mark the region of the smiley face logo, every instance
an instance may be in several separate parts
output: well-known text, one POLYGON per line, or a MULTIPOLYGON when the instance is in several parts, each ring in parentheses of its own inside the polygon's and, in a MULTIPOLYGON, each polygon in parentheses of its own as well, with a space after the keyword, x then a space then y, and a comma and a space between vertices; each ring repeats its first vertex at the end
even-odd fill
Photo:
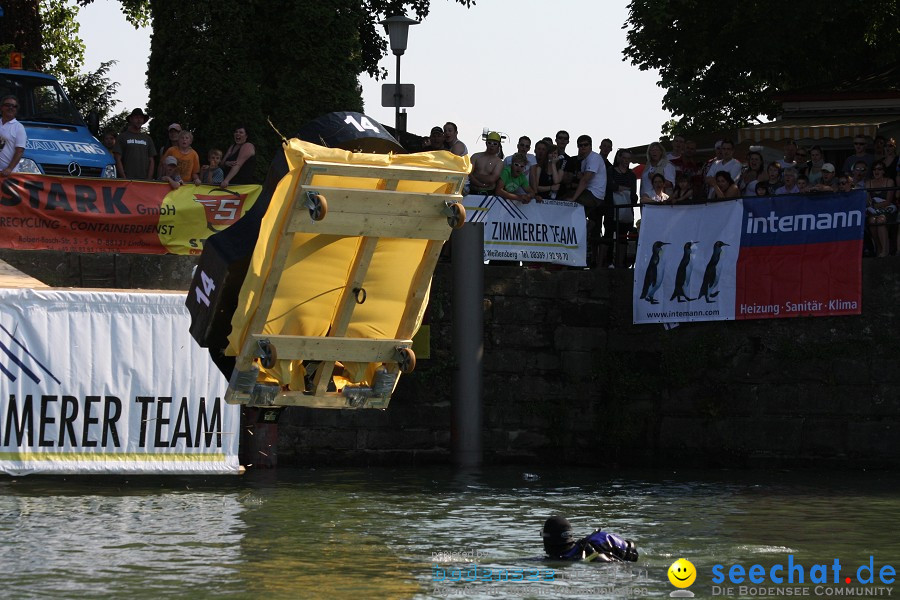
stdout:
POLYGON ((696 578, 697 573, 693 564, 689 561, 683 558, 678 558, 669 568, 667 574, 672 585, 678 588, 686 588, 693 584, 696 578))

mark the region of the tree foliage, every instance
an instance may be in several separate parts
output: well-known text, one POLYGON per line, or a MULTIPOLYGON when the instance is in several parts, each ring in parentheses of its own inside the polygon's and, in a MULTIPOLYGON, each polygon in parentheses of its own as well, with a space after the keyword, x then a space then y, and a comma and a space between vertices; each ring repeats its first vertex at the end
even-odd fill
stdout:
MULTIPOLYGON (((419 16, 427 15, 428 1, 388 2, 381 0, 299 0, 278 3, 270 0, 198 0, 189 4, 181 0, 153 0, 148 4, 153 31, 147 79, 150 92, 151 135, 162 142, 168 124, 176 121, 195 132, 195 148, 203 155, 210 147, 228 148, 236 124, 247 126, 259 157, 260 178, 281 141, 268 121, 287 137, 293 134, 303 123, 324 113, 341 110, 363 110, 358 75, 364 72, 378 74, 378 62, 388 47, 375 25, 384 17, 407 8, 419 16)), ((466 6, 471 0, 457 0, 466 6)))
POLYGON ((267 122, 269 118, 284 135, 291 135, 302 123, 322 113, 337 110, 362 110, 357 74, 361 68, 357 4, 355 0, 301 1, 282 4, 263 0, 198 0, 189 4, 179 0, 154 0, 150 6, 154 30, 148 67, 149 111, 154 118, 150 134, 163 141, 168 123, 178 122, 195 133, 195 146, 202 154, 211 147, 228 148, 236 125, 245 125, 257 150, 260 175, 265 171, 268 161, 281 142, 267 122))
POLYGON ((761 116, 772 119, 780 108, 773 96, 778 92, 856 77, 900 59, 900 32, 897 25, 900 14, 896 0, 870 0, 864 3, 824 2, 817 0, 796 0, 789 4, 765 0, 748 5, 739 3, 712 4, 698 0, 631 0, 626 26, 628 44, 622 54, 641 70, 656 69, 660 71, 659 86, 666 90, 662 106, 676 116, 675 133, 741 127, 761 116))
POLYGON ((67 86, 70 79, 78 75, 84 64, 85 44, 79 36, 79 24, 77 20, 78 6, 68 0, 40 0, 40 15, 42 22, 42 30, 43 70, 56 76, 67 86))
POLYGON ((93 111, 97 111, 101 130, 109 129, 116 131, 121 130, 126 124, 126 111, 115 112, 115 108, 119 103, 115 96, 119 83, 110 81, 108 74, 110 69, 117 61, 110 60, 102 63, 94 72, 80 73, 68 78, 66 84, 68 97, 83 116, 93 111))
POLYGON ((4 15, 0 20, 0 50, 3 69, 8 67, 7 57, 10 51, 17 51, 23 53, 23 65, 25 69, 40 70, 44 63, 44 54, 42 46, 41 21, 38 0, 5 0, 2 4, 4 15))

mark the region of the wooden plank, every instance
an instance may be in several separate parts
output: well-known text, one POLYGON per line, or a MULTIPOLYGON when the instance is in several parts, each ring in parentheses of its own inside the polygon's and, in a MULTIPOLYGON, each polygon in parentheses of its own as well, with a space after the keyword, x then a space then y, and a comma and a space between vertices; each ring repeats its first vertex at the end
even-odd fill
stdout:
POLYGON ((0 288, 22 289, 27 288, 49 288, 46 284, 16 269, 4 261, 0 260, 0 288))
MULTIPOLYGON (((369 179, 394 179, 410 181, 424 181, 457 185, 468 177, 467 173, 437 169, 430 169, 393 165, 374 165, 340 164, 309 160, 304 163, 303 169, 311 176, 322 175, 362 178, 369 179)), ((308 176, 301 179, 304 185, 311 180, 308 176)))
POLYGON ((418 314, 425 299, 443 244, 436 241, 430 241, 427 246, 422 260, 419 265, 410 288, 410 292, 403 315, 398 326, 397 337, 406 339, 412 337, 418 314))
MULTIPOLYGON (((299 406, 315 408, 346 409, 356 408, 349 405, 347 398, 340 393, 333 392, 329 392, 322 395, 310 395, 299 392, 290 391, 281 393, 275 397, 275 406, 299 406)), ((369 399, 364 408, 375 408, 382 409, 387 408, 390 398, 383 399, 378 397, 369 399)))
POLYGON ((447 202, 458 202, 463 197, 450 194, 427 194, 412 192, 400 192, 389 190, 355 189, 337 188, 322 186, 311 186, 307 187, 298 187, 294 205, 296 211, 305 214, 309 219, 309 212, 306 206, 306 192, 315 191, 325 198, 328 205, 328 215, 338 212, 347 213, 430 217, 435 218, 442 216, 446 217, 443 212, 447 202))
POLYGON ((435 218, 393 216, 389 215, 372 215, 353 213, 328 213, 322 221, 312 221, 306 211, 296 212, 291 216, 288 228, 289 233, 303 233, 357 237, 376 237, 411 239, 447 240, 453 231, 445 217, 435 218))
POLYGON ((354 289, 362 288, 378 242, 378 238, 370 237, 364 237, 362 240, 349 270, 347 284, 342 291, 335 315, 333 319, 329 336, 336 337, 341 337, 345 335, 352 317, 353 310, 357 304, 357 296, 354 289))
POLYGON ((335 337, 289 336, 253 334, 254 340, 268 340, 275 348, 278 360, 348 361, 353 362, 397 362, 399 358, 396 348, 401 347, 411 347, 412 339, 382 339, 335 337))
MULTIPOLYGON (((379 239, 366 237, 361 240, 349 272, 348 281, 341 294, 329 333, 329 337, 341 337, 345 335, 351 319, 353 311, 356 305, 356 294, 353 289, 361 288, 379 239)), ((325 393, 334 368, 333 360, 322 363, 317 370, 314 382, 314 388, 317 396, 325 393)))

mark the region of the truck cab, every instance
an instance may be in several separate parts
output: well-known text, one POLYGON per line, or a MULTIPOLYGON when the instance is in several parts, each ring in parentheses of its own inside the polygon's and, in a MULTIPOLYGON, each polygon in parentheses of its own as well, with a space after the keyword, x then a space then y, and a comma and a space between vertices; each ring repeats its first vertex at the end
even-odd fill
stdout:
POLYGON ((114 157, 92 134, 84 120, 69 100, 56 78, 47 74, 15 69, 0 69, 0 97, 11 94, 18 98, 19 108, 16 118, 24 127, 28 137, 25 151, 16 169, 16 172, 60 176, 102 177, 116 178, 116 169, 114 157))

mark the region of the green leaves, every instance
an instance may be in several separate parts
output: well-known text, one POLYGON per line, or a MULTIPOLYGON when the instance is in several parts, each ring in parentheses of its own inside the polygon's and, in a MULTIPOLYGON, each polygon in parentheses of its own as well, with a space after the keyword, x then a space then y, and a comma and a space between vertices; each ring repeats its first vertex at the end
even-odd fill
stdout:
POLYGON ((771 0, 762 0, 749 4, 715 4, 693 0, 632 0, 625 25, 628 43, 622 54, 641 70, 660 69, 660 86, 666 90, 662 105, 676 117, 677 123, 665 128, 679 132, 702 130, 713 131, 744 126, 759 116, 774 117, 781 106, 774 97, 776 93, 809 86, 827 86, 829 82, 856 78, 900 59, 900 31, 897 26, 899 9, 895 0, 879 0, 863 3, 824 3, 817 0, 796 0, 789 5, 771 0))
MULTIPOLYGON (((268 118, 283 135, 293 135, 304 123, 326 112, 363 110, 358 75, 363 72, 378 75, 378 62, 388 49, 379 20, 398 12, 412 11, 418 18, 427 15, 429 0, 394 2, 387 0, 295 0, 291 2, 273 2, 269 0, 152 0, 149 4, 153 30, 148 75, 150 94, 151 134, 159 141, 165 140, 165 128, 173 121, 195 132, 195 147, 202 157, 210 147, 226 148, 231 143, 233 130, 239 122, 248 127, 257 152, 258 177, 261 181, 272 157, 280 146, 280 138, 268 124, 268 118)), ((471 0, 458 0, 463 6, 472 4, 471 0)))
POLYGON ((42 22, 42 45, 45 62, 43 70, 54 75, 66 85, 67 80, 77 75, 80 71, 84 64, 85 43, 78 35, 79 25, 77 21, 78 7, 67 0, 40 0, 39 8, 42 22))

